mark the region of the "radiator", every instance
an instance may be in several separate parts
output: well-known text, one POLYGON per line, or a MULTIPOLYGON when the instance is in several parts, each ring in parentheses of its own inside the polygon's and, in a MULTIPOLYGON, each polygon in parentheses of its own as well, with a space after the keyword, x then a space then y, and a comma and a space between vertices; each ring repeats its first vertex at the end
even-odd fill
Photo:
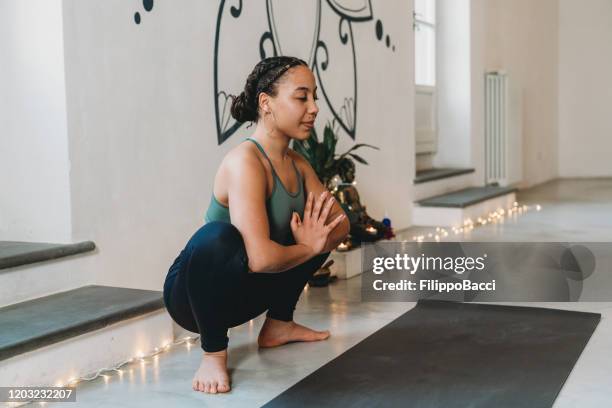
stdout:
POLYGON ((507 74, 502 72, 485 73, 485 184, 497 184, 504 186, 515 184, 521 181, 522 175, 522 122, 520 88, 509 79, 507 74))

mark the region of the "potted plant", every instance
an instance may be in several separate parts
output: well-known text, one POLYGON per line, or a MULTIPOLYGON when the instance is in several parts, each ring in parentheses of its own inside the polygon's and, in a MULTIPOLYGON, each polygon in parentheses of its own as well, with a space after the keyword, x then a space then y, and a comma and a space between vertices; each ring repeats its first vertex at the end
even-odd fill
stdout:
POLYGON ((358 192, 354 186, 355 172, 355 164, 353 160, 368 165, 367 161, 353 151, 365 146, 379 150, 378 147, 363 143, 356 144, 343 154, 335 155, 336 144, 338 139, 329 123, 325 126, 323 140, 319 141, 315 129, 311 130, 310 137, 304 141, 293 140, 293 148, 309 162, 317 174, 321 182, 332 192, 347 215, 351 225, 351 231, 348 238, 336 249, 340 251, 349 250, 356 245, 365 241, 369 242, 391 237, 395 234, 390 227, 370 217, 366 211, 366 206, 361 204, 358 192), (341 179, 341 183, 337 183, 337 177, 341 179))
POLYGON ((335 186, 331 184, 335 176, 339 176, 343 183, 353 183, 355 176, 355 165, 354 160, 360 163, 368 165, 368 162, 360 156, 354 153, 355 150, 365 146, 378 150, 378 147, 363 143, 358 143, 341 155, 336 155, 335 150, 338 138, 334 132, 329 122, 325 127, 323 140, 319 142, 315 128, 311 130, 310 137, 305 141, 293 140, 293 149, 304 157, 311 165, 317 174, 322 183, 331 191, 335 186))
MULTIPOLYGON (((353 160, 368 165, 367 161, 353 151, 363 147, 370 147, 379 151, 378 147, 363 143, 358 143, 342 154, 336 155, 335 151, 338 138, 333 130, 332 125, 328 122, 324 129, 324 136, 322 142, 318 139, 316 131, 313 127, 308 139, 304 141, 293 140, 293 149, 300 154, 310 163, 323 185, 334 194, 340 205, 347 215, 351 225, 350 233, 345 241, 338 246, 337 251, 347 251, 364 241, 371 241, 379 239, 392 233, 391 229, 369 217, 365 211, 366 207, 361 205, 358 193, 354 186, 355 172, 355 164, 353 160), (338 177, 342 183, 336 182, 338 177)), ((309 286, 325 286, 335 277, 330 274, 329 267, 334 261, 330 261, 314 274, 309 281, 309 286)))

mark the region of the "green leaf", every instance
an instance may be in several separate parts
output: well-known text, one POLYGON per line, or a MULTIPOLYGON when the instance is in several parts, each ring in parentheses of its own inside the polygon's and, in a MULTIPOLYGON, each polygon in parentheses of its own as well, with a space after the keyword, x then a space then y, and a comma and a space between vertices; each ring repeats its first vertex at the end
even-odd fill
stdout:
POLYGON ((368 164, 368 162, 366 160, 359 156, 353 153, 349 153, 349 155, 355 159, 357 161, 363 164, 369 165, 368 164))
POLYGON ((333 132, 332 128, 327 124, 324 130, 324 143, 329 155, 333 156, 335 151, 335 147, 337 138, 333 132))
POLYGON ((378 147, 363 143, 359 143, 350 148, 345 154, 364 146, 370 147, 377 150, 381 150, 378 147))
POLYGON ((314 127, 311 129, 309 141, 310 140, 311 141, 311 145, 317 144, 319 143, 318 138, 316 131, 316 130, 314 127))
POLYGON ((298 141, 294 139, 293 148, 296 152, 302 156, 310 163, 311 163, 312 159, 310 152, 305 146, 305 145, 302 141, 298 141))

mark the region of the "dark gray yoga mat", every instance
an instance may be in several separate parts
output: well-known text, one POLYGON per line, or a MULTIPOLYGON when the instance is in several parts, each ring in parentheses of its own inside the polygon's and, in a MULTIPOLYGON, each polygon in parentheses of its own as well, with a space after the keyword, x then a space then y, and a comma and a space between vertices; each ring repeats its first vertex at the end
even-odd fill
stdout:
POLYGON ((522 408, 551 407, 556 397, 601 318, 600 314, 537 308, 426 300, 420 300, 415 307, 300 381, 266 404, 265 407, 424 407, 499 408, 503 407, 522 408))

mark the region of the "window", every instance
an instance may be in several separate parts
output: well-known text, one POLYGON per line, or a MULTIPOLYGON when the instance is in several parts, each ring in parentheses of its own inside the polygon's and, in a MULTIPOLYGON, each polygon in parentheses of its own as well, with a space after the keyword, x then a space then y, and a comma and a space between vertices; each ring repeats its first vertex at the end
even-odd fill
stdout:
POLYGON ((436 5, 435 0, 414 0, 415 9, 414 14, 415 44, 415 85, 435 86, 435 55, 436 51, 435 42, 435 11, 436 5))

